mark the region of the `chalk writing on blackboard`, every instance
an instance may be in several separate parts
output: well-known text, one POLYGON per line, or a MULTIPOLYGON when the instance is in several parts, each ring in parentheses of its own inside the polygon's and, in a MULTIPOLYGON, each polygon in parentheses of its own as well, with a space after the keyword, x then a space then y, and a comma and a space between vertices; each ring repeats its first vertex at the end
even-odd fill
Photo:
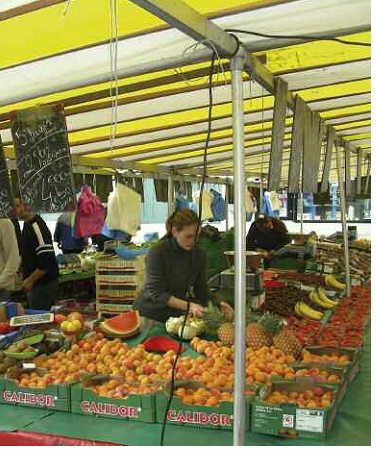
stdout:
POLYGON ((9 217, 11 210, 13 207, 13 199, 12 195, 9 175, 5 157, 2 142, 0 136, 0 218, 5 218, 9 217))
POLYGON ((12 134, 16 153, 20 191, 23 202, 36 212, 58 212, 66 210, 68 206, 75 202, 72 167, 65 117, 61 108, 57 106, 37 107, 18 112, 16 118, 12 123, 12 134))

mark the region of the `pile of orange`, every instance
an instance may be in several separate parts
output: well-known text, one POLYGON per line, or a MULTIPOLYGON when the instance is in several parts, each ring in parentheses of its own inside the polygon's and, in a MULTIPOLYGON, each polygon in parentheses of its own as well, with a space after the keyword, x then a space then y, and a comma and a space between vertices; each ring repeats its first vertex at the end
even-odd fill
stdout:
MULTIPOLYGON (((20 386, 32 388, 43 388, 50 384, 72 383, 78 381, 82 373, 103 374, 118 377, 127 384, 138 385, 145 388, 155 388, 170 380, 172 365, 176 357, 175 352, 169 351, 162 355, 147 352, 142 344, 131 347, 119 339, 111 340, 106 339, 100 333, 95 336, 84 340, 72 346, 70 350, 56 352, 49 357, 43 356, 35 359, 37 366, 46 369, 46 374, 40 376, 34 372, 30 374, 26 373, 21 374, 19 381, 20 386)), ((222 346, 221 343, 202 340, 196 338, 190 343, 197 351, 202 350, 204 354, 196 357, 184 356, 179 358, 175 376, 176 380, 192 380, 202 383, 205 387, 207 397, 216 397, 212 394, 208 395, 207 391, 218 391, 223 394, 231 393, 234 385, 234 354, 233 347, 222 346)), ((294 358, 273 346, 263 347, 256 351, 249 348, 246 351, 246 385, 263 384, 269 381, 275 375, 285 379, 292 379, 299 375, 307 375, 306 371, 300 370, 296 372, 291 366, 294 362, 294 358)), ((98 390, 107 394, 120 394, 130 389, 118 383, 115 389, 111 386, 116 384, 112 381, 101 385, 98 390), (119 390, 115 391, 118 386, 119 390)), ((335 354, 326 357, 331 363, 336 356, 338 363, 349 362, 348 356, 335 354)), ((325 362, 325 355, 321 356, 315 355, 305 352, 303 360, 310 362, 317 358, 325 362)), ((327 375, 324 370, 319 372, 321 377, 328 378, 324 381, 334 382, 335 376, 327 375)))
POLYGON ((339 383, 341 379, 338 375, 331 373, 328 371, 324 369, 316 368, 304 368, 296 371, 296 377, 313 377, 316 379, 326 383, 339 383))
MULTIPOLYGON (((175 390, 174 395, 180 398, 184 404, 189 405, 214 406, 218 406, 222 402, 233 402, 233 396, 232 392, 226 391, 221 391, 217 389, 213 389, 199 388, 197 389, 181 387, 175 390)), ((254 392, 250 390, 245 390, 245 397, 252 395, 254 392)))
POLYGON ((325 390, 317 386, 316 388, 303 391, 287 391, 283 390, 279 391, 273 391, 263 399, 270 404, 274 404, 291 403, 296 405, 300 408, 315 409, 329 408, 332 404, 334 396, 333 391, 325 390))
POLYGON ((335 352, 334 353, 318 355, 305 350, 303 353, 302 363, 334 363, 342 365, 350 364, 351 361, 349 356, 346 354, 342 354, 335 352))
MULTIPOLYGON (((272 376, 278 376, 282 378, 291 379, 295 378, 295 371, 291 366, 295 361, 294 356, 286 354, 282 351, 273 346, 269 347, 263 347, 256 351, 250 348, 246 349, 246 383, 249 385, 267 382, 272 376)), ((214 386, 218 388, 222 387, 232 388, 234 377, 234 359, 233 346, 224 346, 219 342, 211 342, 197 338, 195 338, 191 341, 191 345, 198 353, 202 350, 207 357, 205 364, 209 369, 209 374, 201 375, 202 378, 193 378, 201 381, 206 384, 206 380, 212 379, 214 386), (224 381, 227 377, 227 383, 224 381)))

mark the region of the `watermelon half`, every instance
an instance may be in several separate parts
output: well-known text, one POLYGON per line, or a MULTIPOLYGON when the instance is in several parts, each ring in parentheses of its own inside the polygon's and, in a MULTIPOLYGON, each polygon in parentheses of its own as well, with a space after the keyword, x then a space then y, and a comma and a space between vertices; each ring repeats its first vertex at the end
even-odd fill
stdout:
POLYGON ((100 329, 106 336, 127 338, 135 336, 139 333, 140 323, 140 319, 138 311, 128 311, 100 323, 99 326, 100 329))

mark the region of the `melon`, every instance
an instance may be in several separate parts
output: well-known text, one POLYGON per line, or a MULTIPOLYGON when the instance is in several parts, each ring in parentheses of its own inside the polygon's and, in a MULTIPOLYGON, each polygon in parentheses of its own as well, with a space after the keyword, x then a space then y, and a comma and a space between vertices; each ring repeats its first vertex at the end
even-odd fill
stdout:
POLYGON ((124 338, 129 337, 136 335, 139 331, 140 325, 140 319, 138 311, 130 311, 118 315, 103 322, 101 322, 99 326, 102 331, 107 335, 124 338))

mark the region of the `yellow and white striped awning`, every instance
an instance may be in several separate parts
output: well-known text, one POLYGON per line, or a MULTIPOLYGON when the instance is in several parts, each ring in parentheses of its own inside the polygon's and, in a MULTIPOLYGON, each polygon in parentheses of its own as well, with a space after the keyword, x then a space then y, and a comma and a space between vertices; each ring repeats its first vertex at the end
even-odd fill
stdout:
MULTIPOLYGON (((111 63, 110 54, 111 27, 110 0, 2 0, 0 4, 0 29, 2 40, 0 55, 0 133, 8 158, 14 157, 10 128, 10 112, 41 104, 64 103, 72 154, 92 159, 116 159, 128 164, 150 165, 160 168, 193 168, 201 165, 207 127, 208 103, 208 71, 210 58, 202 45, 196 46, 192 39, 127 0, 117 0, 118 47, 117 68, 119 80, 116 138, 111 149, 109 139, 113 114, 110 92, 111 63), (199 62, 189 63, 196 56, 199 62)), ((370 111, 371 107, 370 48, 329 41, 265 38, 247 35, 238 35, 246 47, 265 64, 272 73, 283 78, 292 92, 297 93, 355 148, 370 149, 370 111)), ((370 42, 370 0, 190 0, 184 1, 224 29, 233 28, 279 35, 333 35, 351 41, 370 42)), ((244 74, 246 139, 247 167, 254 172, 267 171, 269 156, 274 98, 244 74)), ((212 135, 209 151, 209 167, 211 173, 232 169, 231 96, 229 62, 224 59, 222 68, 216 67, 212 135)), ((283 174, 287 177, 288 160, 293 112, 287 112, 283 174)))

